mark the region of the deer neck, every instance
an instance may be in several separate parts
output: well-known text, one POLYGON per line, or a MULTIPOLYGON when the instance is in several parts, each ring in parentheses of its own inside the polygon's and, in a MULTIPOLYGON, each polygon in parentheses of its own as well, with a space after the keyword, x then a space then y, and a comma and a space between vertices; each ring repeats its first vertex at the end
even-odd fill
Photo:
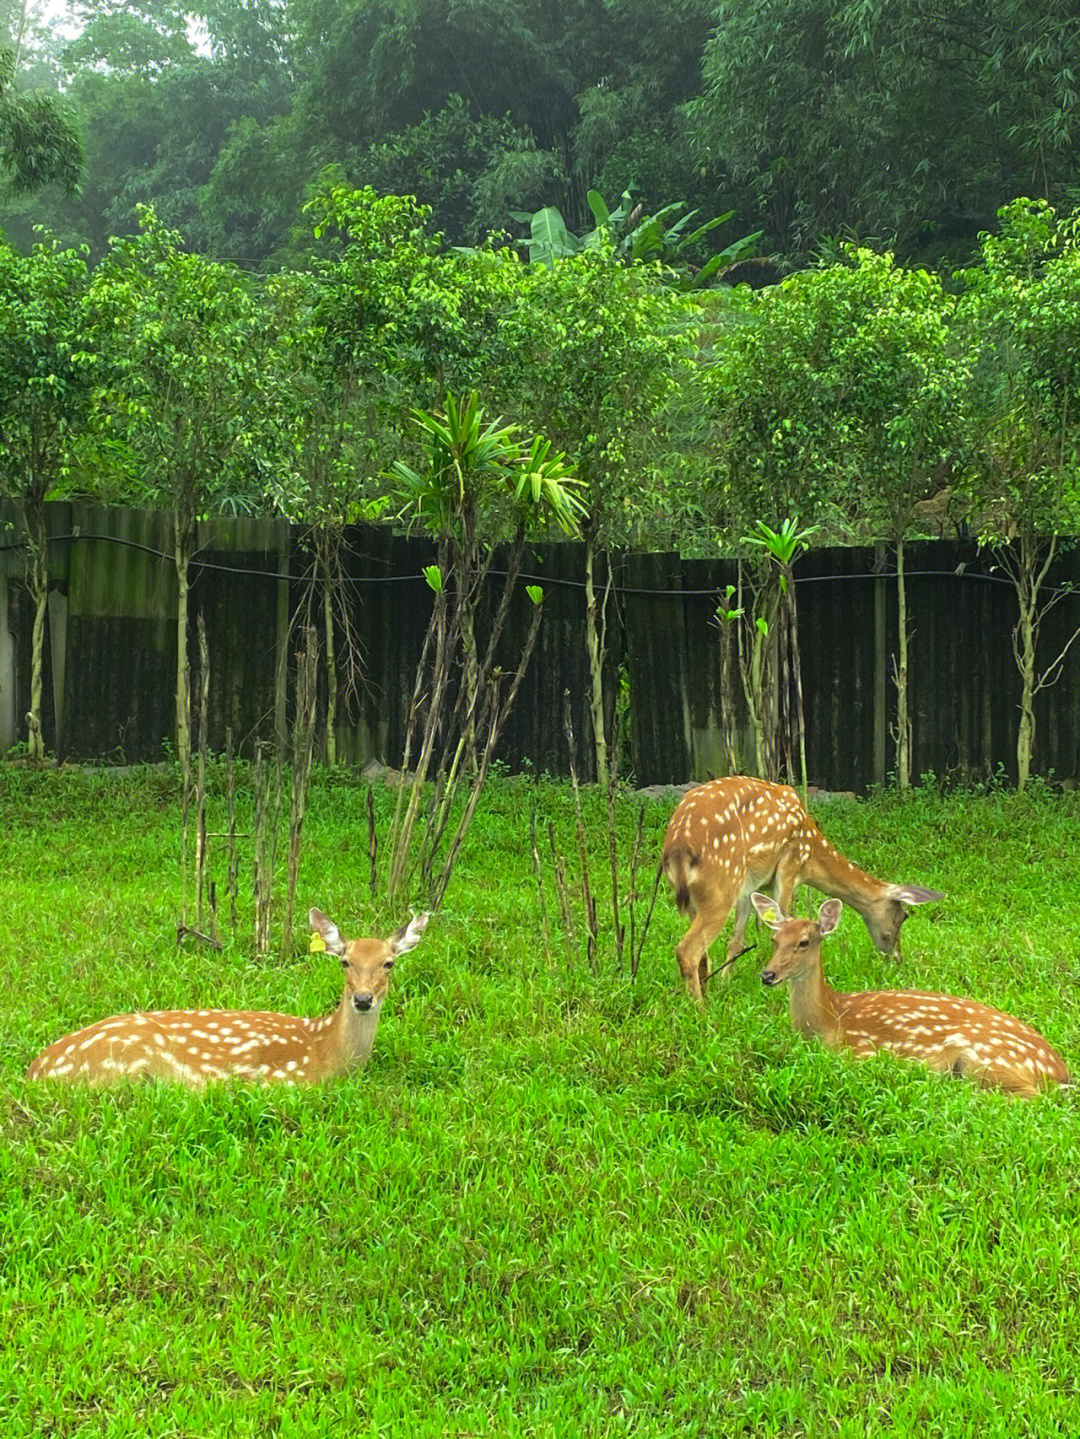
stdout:
POLYGON ((831 846, 818 830, 814 835, 809 857, 801 868, 799 878, 801 883, 807 884, 830 897, 836 897, 865 917, 866 912, 882 895, 888 887, 885 883, 853 864, 831 846))
POLYGON ((842 997, 825 982, 819 952, 815 959, 803 973, 789 981, 789 1012, 793 1027, 806 1038, 815 1037, 830 1047, 838 1047, 842 1042, 840 1016, 842 1009, 842 997))
POLYGON ((346 994, 338 1008, 329 1018, 313 1046, 315 1067, 322 1079, 344 1076, 365 1064, 369 1058, 376 1036, 382 1004, 365 1013, 355 1011, 350 995, 346 994))

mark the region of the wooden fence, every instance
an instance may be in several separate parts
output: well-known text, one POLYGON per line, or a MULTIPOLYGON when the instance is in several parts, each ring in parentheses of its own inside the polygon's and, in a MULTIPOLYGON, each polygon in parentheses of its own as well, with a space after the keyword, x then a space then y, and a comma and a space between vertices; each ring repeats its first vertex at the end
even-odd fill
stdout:
MULTIPOLYGON (((61 758, 134 762, 161 758, 173 729, 176 583, 166 514, 59 502, 49 507, 51 571, 43 722, 47 745, 61 758)), ((1017 606, 1009 580, 970 544, 942 541, 909 546, 910 681, 914 734, 913 771, 966 782, 1014 772, 1019 688, 1011 637, 1017 606)), ((719 591, 735 577, 732 564, 658 554, 627 557, 616 565, 608 695, 629 694, 624 767, 639 784, 670 783, 721 773, 719 645, 713 615, 719 591)), ((885 781, 891 765, 896 598, 889 554, 871 549, 830 549, 806 555, 797 570, 810 778, 828 788, 860 789, 885 781)), ((282 520, 220 519, 201 527, 190 614, 205 618, 210 646, 209 742, 221 749, 227 725, 243 748, 288 727, 293 687, 278 658, 298 648, 294 620, 304 604, 310 561, 300 533, 282 520)), ((399 764, 414 674, 432 602, 420 569, 434 557, 426 541, 360 526, 349 536, 348 593, 363 652, 363 683, 349 703, 343 695, 336 725, 340 756, 356 764, 372 757, 399 764)), ((500 749, 507 764, 562 775, 569 771, 563 717, 567 695, 586 776, 588 761, 582 548, 575 543, 531 544, 523 570, 546 588, 541 638, 500 749)), ((24 737, 28 703, 31 612, 10 520, 0 510, 0 753, 24 737)), ((1071 779, 1080 773, 1080 643, 1067 658, 1059 682, 1038 698, 1035 771, 1071 779)), ((1065 593, 1045 621, 1040 653, 1051 660, 1080 621, 1080 594, 1065 593)), ((513 605, 502 645, 508 666, 528 623, 531 604, 522 594, 513 605)), ((1080 582, 1079 558, 1074 550, 1059 562, 1051 582, 1064 587, 1080 582)))

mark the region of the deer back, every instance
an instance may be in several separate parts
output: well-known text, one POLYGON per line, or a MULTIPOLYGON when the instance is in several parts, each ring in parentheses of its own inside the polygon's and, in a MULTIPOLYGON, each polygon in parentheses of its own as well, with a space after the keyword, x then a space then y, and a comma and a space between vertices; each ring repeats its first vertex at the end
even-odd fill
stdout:
POLYGON ((701 785, 687 792, 675 810, 668 825, 663 848, 663 866, 676 891, 676 901, 682 911, 688 907, 691 889, 716 883, 741 891, 749 885, 765 884, 772 878, 780 858, 788 852, 802 862, 809 857, 820 831, 805 810, 796 792, 789 787, 745 776, 730 776, 701 785))
POLYGON ((977 1001, 943 994, 919 991, 870 991, 841 996, 840 1022, 843 1042, 861 1056, 881 1049, 922 1061, 936 1070, 980 1079, 1020 1092, 1034 1091, 1050 1083, 1069 1083, 1070 1075, 1062 1059, 1041 1034, 1018 1018, 977 1001))
POLYGON ((327 1033, 335 1016, 315 1020, 271 1012, 201 1010, 193 1011, 147 1011, 109 1017, 54 1042, 39 1054, 29 1068, 28 1079, 51 1078, 105 1084, 121 1078, 149 1078, 173 1080, 198 1088, 212 1080, 230 1078, 297 1083, 314 1077, 317 1041, 327 1033))

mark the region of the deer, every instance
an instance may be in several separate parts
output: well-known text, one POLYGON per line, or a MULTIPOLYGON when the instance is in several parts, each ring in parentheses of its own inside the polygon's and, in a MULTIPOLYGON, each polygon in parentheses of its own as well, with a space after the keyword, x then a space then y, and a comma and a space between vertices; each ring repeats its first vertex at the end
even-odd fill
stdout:
POLYGON ((343 939, 336 925, 315 907, 309 912, 313 951, 326 951, 339 957, 344 974, 344 992, 336 1011, 322 1018, 307 1018, 265 1011, 195 1010, 149 1011, 112 1016, 59 1039, 38 1054, 28 1068, 27 1078, 105 1085, 128 1077, 176 1081, 198 1090, 211 1081, 237 1080, 292 1085, 310 1084, 343 1077, 364 1065, 370 1056, 395 959, 417 946, 430 915, 419 913, 387 939, 343 939))
POLYGON ((682 976, 692 999, 703 1008, 709 972, 708 949, 735 908, 735 920, 720 978, 725 984, 738 957, 752 947, 745 939, 753 892, 771 884, 780 908, 787 912, 797 886, 805 884, 845 902, 861 915, 877 951, 900 958, 900 929, 908 915, 905 907, 940 900, 943 893, 923 886, 892 884, 873 877, 842 856, 827 840, 793 788, 749 776, 728 776, 691 789, 681 799, 667 827, 661 865, 674 891, 678 910, 693 919, 676 952, 682 976))
POLYGON ((753 893, 752 906, 773 934, 773 954, 760 979, 767 986, 789 983, 792 1026, 805 1037, 816 1037, 833 1050, 848 1049, 861 1059, 882 1050, 923 1063, 938 1072, 967 1078, 1021 1097, 1034 1097, 1053 1084, 1071 1084, 1069 1072, 1059 1055, 1039 1033, 1018 1019, 974 1000, 914 990, 839 993, 825 982, 821 953, 822 938, 837 929, 843 908, 841 900, 831 897, 820 906, 817 920, 789 918, 768 895, 753 893))

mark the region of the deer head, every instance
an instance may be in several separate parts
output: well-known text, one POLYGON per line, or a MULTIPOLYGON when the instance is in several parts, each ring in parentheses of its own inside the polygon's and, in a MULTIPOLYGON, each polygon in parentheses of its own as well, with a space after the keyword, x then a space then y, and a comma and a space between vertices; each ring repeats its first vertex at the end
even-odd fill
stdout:
POLYGON ((944 897, 941 892, 918 885, 889 885, 883 894, 858 906, 876 949, 886 955, 901 958, 901 927, 909 915, 906 906, 917 905, 940 900, 944 897))
POLYGON ((346 999, 358 1014, 377 1013, 388 991, 390 973, 398 956, 414 948, 419 941, 430 917, 428 913, 421 913, 384 941, 368 938, 346 941, 337 928, 319 909, 311 909, 308 920, 314 932, 321 936, 327 951, 339 957, 345 975, 346 999))
POLYGON ((789 917, 781 911, 775 901, 756 891, 750 898, 758 917, 773 933, 774 950, 770 962, 761 975, 762 983, 769 986, 800 978, 820 963, 820 942, 823 936, 835 930, 839 922, 843 907, 840 899, 826 899, 819 908, 817 921, 789 917))

